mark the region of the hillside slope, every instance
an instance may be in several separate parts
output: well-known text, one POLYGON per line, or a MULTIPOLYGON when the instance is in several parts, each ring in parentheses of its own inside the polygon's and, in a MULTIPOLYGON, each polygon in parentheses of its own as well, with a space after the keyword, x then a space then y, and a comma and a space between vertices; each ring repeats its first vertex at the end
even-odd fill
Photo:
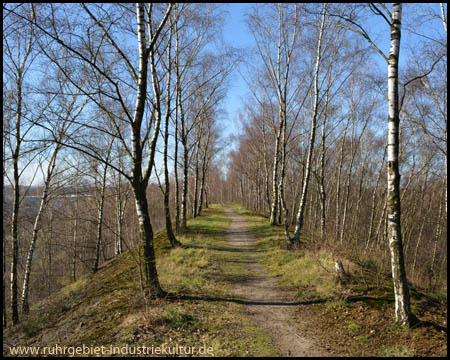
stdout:
POLYGON ((162 287, 173 295, 168 299, 147 300, 141 295, 137 248, 124 253, 107 263, 95 274, 71 284, 55 294, 32 307, 31 314, 16 326, 8 328, 4 333, 3 356, 11 356, 11 350, 18 352, 44 351, 64 355, 78 347, 79 351, 88 345, 93 352, 95 347, 104 346, 105 355, 112 355, 107 351, 126 351, 130 354, 143 355, 139 346, 154 347, 153 351, 164 351, 193 352, 197 355, 234 356, 264 356, 277 355, 271 344, 270 338, 249 320, 243 305, 230 300, 230 284, 216 275, 225 272, 237 274, 244 271, 241 264, 226 263, 220 250, 227 246, 222 236, 229 223, 221 208, 213 207, 204 211, 203 216, 188 221, 189 230, 179 239, 187 248, 170 249, 168 240, 163 232, 158 233, 155 239, 159 276, 162 287), (166 350, 161 349, 165 343, 166 350), (26 347, 36 347, 31 350, 26 347))

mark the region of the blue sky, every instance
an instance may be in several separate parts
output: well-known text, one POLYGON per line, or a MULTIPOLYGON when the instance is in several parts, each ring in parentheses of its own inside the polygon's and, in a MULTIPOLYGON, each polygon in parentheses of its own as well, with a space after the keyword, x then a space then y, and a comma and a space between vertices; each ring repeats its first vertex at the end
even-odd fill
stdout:
MULTIPOLYGON (((231 3, 222 5, 227 12, 223 34, 225 41, 235 47, 251 50, 254 45, 253 38, 249 31, 245 22, 245 13, 249 11, 250 7, 255 3, 231 3)), ((239 114, 242 107, 243 101, 247 95, 247 86, 238 71, 235 71, 230 82, 231 85, 228 91, 228 96, 224 107, 227 111, 227 119, 228 123, 226 129, 226 135, 235 134, 239 132, 239 114)))

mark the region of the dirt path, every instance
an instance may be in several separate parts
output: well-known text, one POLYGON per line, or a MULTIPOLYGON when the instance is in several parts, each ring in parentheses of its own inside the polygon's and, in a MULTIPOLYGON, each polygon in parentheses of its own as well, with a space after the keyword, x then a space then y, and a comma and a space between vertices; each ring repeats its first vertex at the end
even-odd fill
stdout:
POLYGON ((249 224, 238 214, 229 209, 225 213, 233 221, 226 233, 226 239, 232 246, 246 254, 246 262, 251 272, 258 275, 240 279, 234 285, 233 292, 244 300, 250 316, 254 319, 257 325, 271 335, 273 341, 281 356, 295 356, 300 357, 313 356, 317 357, 328 355, 326 351, 317 347, 313 340, 302 337, 301 319, 296 318, 295 309, 295 297, 291 294, 280 288, 275 278, 269 275, 263 267, 258 264, 255 251, 256 247, 256 239, 248 228, 249 224))

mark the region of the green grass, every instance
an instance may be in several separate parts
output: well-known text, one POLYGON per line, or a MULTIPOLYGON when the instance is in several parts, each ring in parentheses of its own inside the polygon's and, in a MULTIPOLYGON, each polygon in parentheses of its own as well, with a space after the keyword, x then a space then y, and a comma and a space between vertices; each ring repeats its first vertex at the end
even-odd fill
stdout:
POLYGON ((356 337, 355 340, 362 343, 367 343, 369 339, 368 338, 366 335, 360 335, 356 337))
POLYGON ((393 346, 391 347, 383 347, 380 351, 380 356, 383 357, 412 357, 415 355, 414 351, 404 346, 393 346))
POLYGON ((166 317, 170 324, 176 327, 186 328, 190 327, 193 322, 194 324, 195 318, 191 315, 186 313, 184 309, 176 307, 168 307, 164 309, 163 314, 166 317))
POLYGON ((443 294, 443 293, 438 292, 434 294, 431 295, 434 297, 439 300, 443 302, 446 302, 447 300, 447 294, 443 294))
POLYGON ((22 328, 26 336, 30 338, 37 335, 40 331, 39 324, 37 321, 33 321, 22 325, 24 326, 22 328))
POLYGON ((341 309, 347 306, 347 304, 342 300, 336 300, 334 301, 330 300, 332 301, 328 301, 325 303, 325 307, 329 310, 336 310, 341 309))
POLYGON ((355 334, 359 333, 360 329, 361 329, 361 325, 360 325, 356 323, 353 322, 351 323, 347 326, 348 330, 353 334, 355 334))

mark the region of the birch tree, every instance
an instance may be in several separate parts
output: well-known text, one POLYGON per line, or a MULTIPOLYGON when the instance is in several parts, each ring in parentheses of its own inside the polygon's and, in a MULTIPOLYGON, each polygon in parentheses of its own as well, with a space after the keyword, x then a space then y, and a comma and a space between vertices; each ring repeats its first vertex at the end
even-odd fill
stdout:
POLYGON ((294 235, 291 241, 295 244, 300 244, 300 232, 303 226, 305 206, 306 206, 307 193, 309 184, 309 180, 311 172, 312 158, 314 147, 319 101, 319 75, 322 52, 322 44, 325 22, 325 17, 327 8, 327 4, 323 5, 317 45, 314 76, 314 86, 313 91, 314 91, 312 111, 308 153, 305 168, 305 176, 304 174, 302 193, 300 203, 296 219, 296 225, 294 235))
POLYGON ((412 320, 409 292, 406 276, 403 252, 402 236, 400 222, 401 218, 400 209, 400 179, 398 159, 399 143, 399 105, 398 82, 398 67, 400 48, 402 4, 394 3, 389 24, 391 28, 391 39, 388 63, 388 127, 387 162, 387 180, 388 184, 387 188, 388 208, 387 212, 389 245, 391 253, 391 259, 392 273, 394 285, 396 322, 397 321, 404 325, 410 325, 412 320))
POLYGON ((145 26, 144 4, 136 3, 139 53, 139 69, 138 74, 136 104, 132 124, 132 137, 131 135, 133 165, 132 176, 131 180, 136 202, 136 209, 139 221, 141 239, 144 249, 144 262, 146 283, 145 286, 147 295, 151 297, 162 297, 165 293, 160 286, 157 273, 153 243, 153 231, 149 216, 146 190, 154 162, 155 148, 158 135, 161 118, 157 111, 156 123, 154 125, 154 131, 150 146, 150 152, 147 169, 142 174, 142 158, 141 129, 147 92, 147 68, 150 57, 153 90, 155 98, 156 109, 159 109, 161 98, 156 84, 155 51, 156 42, 171 12, 173 5, 169 5, 166 12, 157 29, 153 29, 152 23, 152 4, 148 10, 149 22, 149 45, 147 46, 145 26))
MULTIPOLYGON (((166 230, 169 241, 173 247, 182 245, 176 238, 173 232, 170 210, 170 206, 169 202, 170 198, 170 185, 169 180, 168 157, 169 128, 169 121, 171 109, 170 106, 170 76, 171 66, 169 65, 168 73, 167 78, 167 94, 166 107, 164 141, 164 151, 163 155, 164 167, 164 174, 165 186, 163 194, 164 196, 164 208, 165 214, 166 230)), ((168 61, 170 65, 171 59, 171 50, 170 44, 171 40, 169 40, 168 61)))
MULTIPOLYGON (((50 117, 56 117, 56 119, 50 119, 44 123, 41 118, 38 125, 51 133, 54 139, 49 139, 50 141, 54 140, 55 144, 51 153, 50 158, 44 178, 44 186, 42 192, 39 209, 34 222, 33 230, 26 261, 24 277, 22 288, 22 313, 29 313, 29 304, 28 300, 29 286, 33 256, 41 225, 43 214, 47 207, 49 200, 51 188, 51 184, 56 171, 55 170, 58 156, 61 151, 63 143, 71 131, 75 131, 73 128, 74 123, 86 104, 86 101, 79 103, 79 92, 75 91, 74 96, 70 99, 60 99, 58 106, 54 110, 48 111, 46 108, 50 106, 44 107, 44 112, 50 112, 50 117)), ((66 90, 63 82, 55 94, 69 92, 69 89, 66 90)))
POLYGON ((386 202, 388 238, 395 298, 395 315, 396 321, 403 325, 410 326, 413 320, 413 316, 411 312, 409 290, 406 277, 401 228, 400 187, 399 158, 399 126, 400 118, 398 70, 399 63, 402 11, 402 5, 398 3, 393 3, 391 12, 384 4, 370 4, 369 8, 386 22, 390 29, 390 45, 389 56, 387 56, 377 47, 363 27, 345 16, 339 16, 352 25, 346 28, 363 36, 387 63, 388 97, 387 166, 387 202, 386 202))
POLYGON ((11 222, 11 239, 12 249, 10 276, 10 288, 12 321, 15 325, 19 322, 18 305, 18 285, 17 281, 19 254, 19 234, 18 229, 20 204, 23 197, 21 193, 21 178, 24 172, 31 164, 30 156, 24 157, 25 153, 32 154, 32 148, 26 145, 35 123, 27 121, 27 84, 30 67, 37 55, 35 29, 32 23, 23 21, 24 16, 36 17, 32 7, 24 6, 19 6, 14 9, 18 12, 13 14, 8 7, 4 7, 4 20, 5 30, 3 34, 4 58, 4 65, 8 71, 6 78, 7 89, 10 93, 11 104, 7 104, 7 112, 11 117, 5 119, 4 135, 7 146, 7 160, 8 164, 12 162, 12 174, 5 174, 12 186, 13 192, 13 202, 11 222))
MULTIPOLYGON (((80 136, 65 142, 64 146, 79 151, 106 164, 112 169, 121 173, 130 183, 134 193, 136 210, 139 222, 140 241, 143 247, 144 279, 143 287, 147 297, 159 297, 165 294, 160 286, 157 274, 153 244, 153 230, 150 220, 146 190, 154 164, 155 151, 161 122, 160 112, 161 96, 156 77, 157 47, 161 45, 161 35, 174 5, 169 4, 165 10, 158 6, 151 4, 147 6, 138 3, 135 7, 136 15, 138 54, 138 69, 135 68, 110 27, 116 27, 116 23, 107 24, 110 19, 97 18, 96 12, 82 4, 84 12, 96 27, 98 31, 92 32, 76 22, 72 28, 58 28, 59 24, 52 23, 52 19, 63 15, 57 12, 66 5, 49 6, 50 16, 40 17, 37 21, 31 20, 40 30, 46 38, 56 43, 59 47, 41 47, 47 56, 59 67, 70 82, 92 101, 96 106, 107 114, 114 135, 126 150, 131 162, 131 171, 124 171, 108 161, 80 136), (80 86, 78 81, 61 67, 60 50, 70 52, 72 61, 90 69, 93 76, 89 86, 80 86), (130 142, 124 137, 118 118, 99 100, 106 98, 113 100, 122 110, 126 117, 131 138, 130 142), (125 95, 130 89, 125 87, 133 82, 136 96, 133 111, 125 95), (152 100, 149 114, 145 114, 146 104, 150 94, 147 90, 149 76, 152 84, 152 100), (70 31, 86 31, 89 43, 77 42, 80 38, 72 35, 70 31), (119 71, 119 63, 122 76, 128 75, 130 82, 121 82, 114 70, 119 71), (109 58, 103 57, 102 45, 112 50, 109 58)), ((96 124, 85 124, 85 128, 107 133, 109 129, 96 124)), ((121 7, 122 21, 126 21, 131 12, 121 7)), ((102 4, 112 11, 120 9, 113 9, 114 5, 102 4)), ((84 19, 79 16, 66 21, 79 21, 84 19)), ((97 6, 97 11, 105 10, 97 6)))
MULTIPOLYGON (((97 225, 96 242, 94 262, 92 269, 93 273, 97 272, 99 266, 100 254, 100 249, 102 246, 102 242, 104 211, 105 200, 108 169, 108 163, 110 162, 111 152, 113 141, 106 146, 106 158, 105 156, 106 163, 104 164, 102 173, 99 174, 101 183, 99 194, 97 202, 97 225)), ((95 182, 97 182, 97 174, 95 174, 95 182)), ((98 169, 95 169, 95 172, 98 173, 98 169)))

